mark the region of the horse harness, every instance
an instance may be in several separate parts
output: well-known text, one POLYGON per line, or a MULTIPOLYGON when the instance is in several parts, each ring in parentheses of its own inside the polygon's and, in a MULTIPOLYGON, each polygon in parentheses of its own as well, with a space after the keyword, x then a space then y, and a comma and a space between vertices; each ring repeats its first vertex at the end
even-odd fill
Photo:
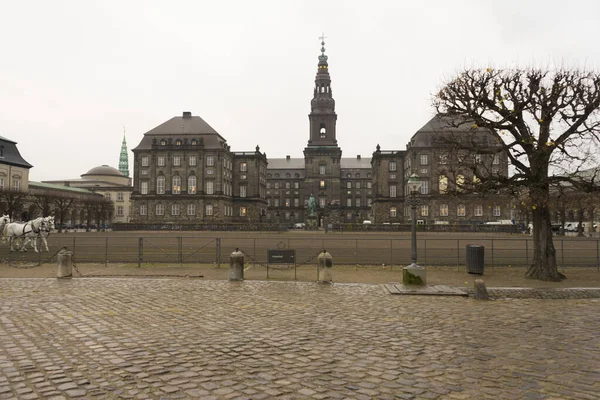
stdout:
POLYGON ((37 237, 41 237, 42 231, 41 227, 45 225, 45 221, 42 221, 40 224, 40 228, 36 229, 32 222, 30 221, 28 221, 23 227, 23 233, 18 237, 25 236, 27 233, 32 232, 37 234, 37 237), (31 227, 31 231, 26 231, 26 229, 29 224, 31 227))

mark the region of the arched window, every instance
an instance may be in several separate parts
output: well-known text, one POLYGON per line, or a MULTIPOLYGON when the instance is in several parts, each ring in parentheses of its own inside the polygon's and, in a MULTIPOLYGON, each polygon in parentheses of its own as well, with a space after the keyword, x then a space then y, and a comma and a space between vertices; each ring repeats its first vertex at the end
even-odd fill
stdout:
POLYGON ((197 141, 196 139, 192 139, 191 141, 191 145, 196 146, 198 142, 197 141))
POLYGON ((178 204, 172 204, 171 213, 172 216, 178 216, 180 213, 180 205, 178 204))
POLYGON ((320 126, 320 138, 326 138, 326 127, 324 123, 321 123, 320 126))
POLYGON ((212 216, 213 214, 213 205, 211 204, 207 204, 205 207, 205 215, 208 216, 212 216))
POLYGON ((182 141, 179 139, 176 140, 176 145, 178 146, 182 145, 182 141))
POLYGON ((448 217, 448 205, 446 204, 441 204, 440 207, 440 216, 448 217))
POLYGON ((447 192, 448 182, 448 178, 444 175, 440 175, 439 178, 439 193, 442 194, 446 193, 447 192))
POLYGON ((165 177, 161 175, 157 177, 157 186, 156 193, 159 194, 164 194, 165 192, 165 177))
POLYGON ((155 213, 157 216, 160 215, 164 215, 164 205, 159 203, 160 204, 156 204, 155 213))
POLYGON ((389 211, 389 216, 393 218, 395 218, 397 215, 397 208, 395 207, 391 207, 389 211))
POLYGON ((172 193, 175 194, 180 194, 181 190, 181 177, 178 175, 174 175, 172 179, 172 193))
POLYGON ((325 88, 323 85, 321 88, 321 93, 325 93, 325 88))
POLYGON ((188 194, 195 194, 197 189, 197 179, 195 175, 190 175, 188 178, 188 188, 187 190, 188 194))
POLYGON ((462 216, 463 218, 466 214, 466 208, 464 204, 459 204, 457 208, 457 216, 462 216))
POLYGON ((164 139, 161 139, 160 144, 161 146, 165 146, 167 143, 168 142, 164 139))

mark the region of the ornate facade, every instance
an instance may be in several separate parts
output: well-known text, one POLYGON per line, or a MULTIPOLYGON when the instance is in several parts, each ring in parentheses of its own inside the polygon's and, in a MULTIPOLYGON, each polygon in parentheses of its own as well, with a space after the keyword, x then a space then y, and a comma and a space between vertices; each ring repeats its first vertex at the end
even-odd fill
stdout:
POLYGON ((233 152, 225 139, 203 120, 197 116, 192 116, 191 112, 184 112, 181 117, 175 117, 144 134, 142 141, 133 149, 134 157, 134 183, 132 197, 132 223, 146 223, 169 222, 175 223, 234 222, 259 221, 266 208, 266 179, 267 159, 257 146, 254 152, 233 152))

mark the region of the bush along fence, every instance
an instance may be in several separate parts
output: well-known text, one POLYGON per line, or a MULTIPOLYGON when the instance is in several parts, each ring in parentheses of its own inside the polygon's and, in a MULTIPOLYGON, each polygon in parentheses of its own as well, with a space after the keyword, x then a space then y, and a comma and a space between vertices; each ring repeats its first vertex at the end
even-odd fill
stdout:
MULTIPOLYGON (((108 236, 81 236, 51 235, 48 239, 50 253, 20 252, 10 253, 7 246, 0 246, 0 258, 4 260, 41 263, 56 261, 53 254, 64 246, 70 249, 79 263, 128 263, 140 265, 144 263, 163 264, 213 264, 218 266, 228 262, 229 254, 236 248, 241 249, 255 263, 267 263, 267 251, 274 249, 294 249, 299 263, 324 249, 336 257, 336 265, 375 265, 398 266, 410 264, 411 238, 364 238, 358 239, 342 236, 332 236, 282 237, 278 235, 247 235, 238 237, 133 235, 124 237, 108 236)), ((485 246, 485 266, 528 266, 533 256, 533 240, 527 236, 511 238, 491 238, 435 239, 429 238, 417 239, 418 262, 423 265, 458 266, 466 264, 466 246, 475 244, 485 246)), ((558 265, 562 267, 581 266, 600 268, 600 239, 583 239, 555 238, 558 265)))

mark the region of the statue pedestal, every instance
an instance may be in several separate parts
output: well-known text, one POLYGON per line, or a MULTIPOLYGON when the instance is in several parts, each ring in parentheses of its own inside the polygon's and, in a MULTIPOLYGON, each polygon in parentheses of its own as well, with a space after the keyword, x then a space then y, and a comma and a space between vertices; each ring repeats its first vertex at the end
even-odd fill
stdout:
POLYGON ((308 230, 316 230, 318 229, 318 225, 317 216, 307 216, 305 222, 307 231, 308 230))

